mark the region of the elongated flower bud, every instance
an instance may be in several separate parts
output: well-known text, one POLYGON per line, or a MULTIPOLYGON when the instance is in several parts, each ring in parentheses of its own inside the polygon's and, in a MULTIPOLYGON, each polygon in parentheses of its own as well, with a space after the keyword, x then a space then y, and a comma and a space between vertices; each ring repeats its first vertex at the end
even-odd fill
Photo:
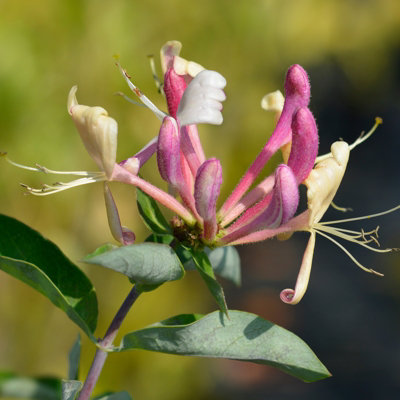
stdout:
POLYGON ((183 94, 187 86, 187 85, 183 76, 177 74, 173 68, 169 68, 166 73, 164 79, 164 87, 163 87, 167 102, 168 109, 169 113, 172 117, 176 118, 177 110, 183 94))
POLYGON ((184 183, 181 166, 180 140, 179 135, 179 129, 176 120, 169 116, 164 118, 160 129, 157 147, 157 162, 161 177, 176 188, 180 187, 184 183))
POLYGON ((296 103, 297 107, 303 107, 308 106, 310 98, 310 85, 307 73, 300 65, 294 63, 288 70, 285 81, 285 99, 290 98, 290 101, 296 103))
POLYGON ((108 178, 110 178, 116 161, 117 142, 118 128, 117 123, 113 118, 109 117, 107 111, 101 107, 91 107, 83 105, 79 105, 75 96, 78 86, 74 86, 70 91, 68 98, 68 110, 76 126, 87 151, 101 170, 105 172, 108 178))
POLYGON ((216 203, 219 195, 222 182, 222 169, 219 159, 213 158, 204 162, 199 168, 196 176, 194 193, 196 209, 199 214, 204 220, 204 237, 207 241, 213 239, 217 232, 216 209, 216 203))
POLYGON ((182 126, 191 124, 206 123, 218 125, 222 124, 223 120, 222 113, 222 106, 221 102, 225 100, 226 96, 222 89, 226 86, 226 80, 222 75, 214 71, 204 70, 197 75, 191 82, 185 90, 178 108, 177 116, 182 126))
POLYGON ((307 107, 299 109, 293 117, 292 126, 292 142, 290 156, 287 164, 292 170, 298 183, 299 184, 307 178, 314 166, 318 151, 318 133, 316 124, 313 116, 307 107))

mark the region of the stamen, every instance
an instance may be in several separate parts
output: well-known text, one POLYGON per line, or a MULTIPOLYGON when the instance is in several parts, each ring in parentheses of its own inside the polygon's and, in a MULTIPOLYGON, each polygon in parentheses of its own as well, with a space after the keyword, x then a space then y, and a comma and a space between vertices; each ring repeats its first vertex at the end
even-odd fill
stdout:
MULTIPOLYGON (((346 248, 334 239, 326 234, 318 230, 314 230, 318 233, 334 243, 335 244, 348 255, 351 260, 359 267, 363 270, 367 272, 375 274, 379 276, 384 276, 383 274, 376 271, 370 268, 368 268, 362 265, 346 248)), ((381 251, 381 250, 374 249, 374 251, 382 252, 381 251)), ((366 245, 363 247, 367 247, 366 245)), ((361 244, 362 246, 362 243, 358 243, 361 244)))
POLYGON ((104 172, 97 171, 93 172, 87 171, 60 171, 48 169, 47 167, 39 165, 40 164, 35 164, 35 167, 31 167, 20 164, 13 161, 9 159, 6 152, 1 152, 0 157, 2 157, 10 164, 19 168, 28 170, 36 172, 41 172, 47 174, 73 175, 78 176, 83 176, 93 178, 104 176, 104 172))
POLYGON ((388 214, 400 209, 400 205, 397 206, 391 209, 378 213, 360 217, 350 218, 341 220, 322 222, 317 223, 320 225, 329 225, 349 222, 356 221, 373 218, 388 214))
POLYGON ((375 242, 379 248, 380 245, 376 237, 371 235, 367 239, 364 235, 363 231, 358 237, 351 236, 341 232, 332 227, 325 226, 321 226, 320 227, 318 223, 314 228, 319 234, 322 231, 341 238, 348 241, 355 243, 372 251, 380 253, 383 253, 395 251, 393 248, 379 249, 369 246, 368 243, 375 242), (363 240, 358 240, 361 238, 363 240))
POLYGON ((114 94, 114 95, 123 97, 124 99, 132 104, 143 107, 147 107, 142 103, 138 102, 132 99, 123 93, 124 92, 119 91, 115 93, 114 94))
POLYGON ((154 59, 154 55, 150 54, 152 55, 148 55, 149 63, 150 63, 150 67, 155 84, 157 88, 158 92, 164 94, 163 91, 163 83, 157 74, 154 59))
POLYGON ((131 82, 130 77, 127 73, 122 67, 118 61, 116 61, 116 65, 119 69, 122 75, 127 83, 129 87, 146 107, 150 109, 156 116, 158 118, 162 121, 167 115, 167 114, 158 109, 140 90, 139 88, 138 88, 131 82))
MULTIPOLYGON (((358 138, 350 145, 349 144, 349 148, 350 152, 352 150, 360 144, 367 140, 375 131, 379 125, 383 123, 383 122, 382 118, 378 117, 375 118, 375 123, 374 125, 366 135, 363 131, 358 138)), ((332 152, 317 157, 315 163, 318 163, 332 156, 332 152)))
POLYGON ((337 205, 332 201, 331 204, 332 208, 333 208, 338 211, 344 212, 353 211, 353 209, 349 207, 341 207, 337 205))
POLYGON ((25 184, 19 184, 26 189, 28 193, 33 195, 40 196, 44 196, 52 194, 66 190, 74 187, 106 180, 105 173, 103 176, 95 177, 82 178, 69 182, 65 183, 61 182, 57 182, 51 185, 43 184, 41 188, 33 188, 25 184))

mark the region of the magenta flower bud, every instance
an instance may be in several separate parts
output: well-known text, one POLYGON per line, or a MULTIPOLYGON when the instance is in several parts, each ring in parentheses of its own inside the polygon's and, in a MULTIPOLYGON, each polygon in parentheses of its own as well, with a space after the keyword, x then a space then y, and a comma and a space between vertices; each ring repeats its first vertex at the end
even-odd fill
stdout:
POLYGON ((287 100, 294 101, 297 107, 303 107, 308 106, 310 98, 310 85, 307 73, 300 65, 296 64, 291 66, 288 70, 285 81, 285 97, 287 100))
POLYGON ((284 224, 292 218, 297 209, 299 202, 299 191, 296 178, 292 171, 292 169, 285 164, 279 164, 275 171, 275 184, 272 193, 272 197, 266 210, 251 223, 253 229, 266 228, 272 229, 284 224))
POLYGON ((292 140, 290 156, 287 164, 292 170, 297 180, 298 184, 302 183, 309 175, 314 166, 318 151, 318 132, 314 117, 308 108, 304 107, 299 109, 293 117, 292 125, 292 140))
POLYGON ((228 233, 223 239, 225 244, 232 242, 240 241, 240 239, 260 230, 263 229, 273 230, 289 221, 294 215, 297 209, 299 201, 299 194, 297 180, 290 167, 285 164, 280 164, 276 169, 274 174, 275 182, 272 193, 267 195, 264 199, 257 204, 246 211, 245 213, 238 221, 226 229, 228 233), (265 207, 263 211, 261 207, 265 207))
POLYGON ((275 228, 285 223, 293 217, 297 209, 299 201, 299 194, 297 180, 290 167, 285 164, 280 164, 275 171, 275 183, 272 194, 272 198, 267 209, 256 219, 261 222, 263 228, 275 228))
POLYGON ((176 115, 180 101, 185 90, 187 85, 183 76, 179 75, 175 72, 174 68, 169 68, 166 73, 164 79, 164 87, 163 87, 167 102, 169 114, 176 119, 176 115))
POLYGON ((199 168, 196 176, 194 193, 196 209, 198 213, 204 220, 204 238, 207 240, 212 240, 215 236, 218 230, 216 218, 216 203, 219 195, 222 182, 222 168, 219 160, 213 157, 212 159, 206 160, 199 168))
POLYGON ((295 64, 289 68, 286 76, 285 85, 285 101, 281 115, 273 133, 263 148, 249 168, 235 189, 231 194, 223 205, 220 212, 220 217, 225 217, 236 205, 253 183, 273 154, 292 140, 292 133, 291 126, 294 113, 301 107, 307 107, 310 99, 310 85, 306 71, 299 65, 295 64))
POLYGON ((180 141, 178 124, 174 118, 168 116, 164 118, 161 126, 158 139, 157 150, 157 162, 161 177, 175 188, 179 188, 184 181, 182 173, 181 164, 180 141))

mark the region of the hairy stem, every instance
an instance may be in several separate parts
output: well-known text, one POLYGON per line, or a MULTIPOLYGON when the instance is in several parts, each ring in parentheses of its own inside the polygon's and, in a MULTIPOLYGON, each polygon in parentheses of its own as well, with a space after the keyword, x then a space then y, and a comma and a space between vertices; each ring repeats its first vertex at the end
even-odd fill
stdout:
POLYGON ((88 374, 82 389, 77 400, 88 400, 96 384, 108 355, 108 351, 104 350, 111 346, 115 338, 122 323, 130 309, 141 293, 134 286, 121 306, 111 323, 103 339, 99 343, 99 347, 96 352, 95 356, 88 374))

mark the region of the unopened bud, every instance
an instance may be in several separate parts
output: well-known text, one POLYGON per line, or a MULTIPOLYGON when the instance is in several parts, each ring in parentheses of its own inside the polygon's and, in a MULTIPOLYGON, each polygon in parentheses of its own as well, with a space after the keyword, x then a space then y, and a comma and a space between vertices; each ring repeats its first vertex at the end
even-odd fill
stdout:
POLYGON ((204 235, 205 239, 210 240, 215 236, 217 232, 216 209, 216 203, 219 195, 222 182, 222 169, 219 159, 213 158, 204 162, 198 169, 195 181, 195 189, 194 193, 196 209, 199 214, 204 220, 204 235))
POLYGON ((296 64, 290 67, 287 73, 285 81, 285 93, 286 101, 294 102, 297 107, 304 107, 308 106, 310 98, 310 85, 307 73, 300 65, 296 64))
POLYGON ((314 117, 307 107, 299 109, 294 116, 291 127, 292 127, 292 140, 290 156, 287 164, 293 171, 299 184, 307 178, 314 166, 318 151, 318 132, 314 117))

